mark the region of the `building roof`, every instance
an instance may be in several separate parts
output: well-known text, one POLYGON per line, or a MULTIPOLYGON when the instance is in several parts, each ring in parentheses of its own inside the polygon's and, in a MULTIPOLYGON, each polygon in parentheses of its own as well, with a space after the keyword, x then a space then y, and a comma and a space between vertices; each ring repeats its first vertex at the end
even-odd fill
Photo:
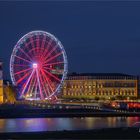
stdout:
POLYGON ((120 73, 69 73, 68 75, 68 79, 77 79, 75 78, 80 79, 87 79, 85 78, 90 79, 138 79, 138 76, 131 75, 120 73))

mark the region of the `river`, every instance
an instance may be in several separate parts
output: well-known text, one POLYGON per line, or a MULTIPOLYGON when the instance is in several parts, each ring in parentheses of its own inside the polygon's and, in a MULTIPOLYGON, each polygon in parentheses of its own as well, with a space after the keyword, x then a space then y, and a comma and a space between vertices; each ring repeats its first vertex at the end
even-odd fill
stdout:
POLYGON ((84 130, 97 129, 115 127, 128 127, 132 126, 135 122, 139 122, 140 121, 140 117, 86 117, 82 118, 26 118, 8 119, 0 119, 0 132, 24 132, 43 131, 53 131, 70 130, 84 130))

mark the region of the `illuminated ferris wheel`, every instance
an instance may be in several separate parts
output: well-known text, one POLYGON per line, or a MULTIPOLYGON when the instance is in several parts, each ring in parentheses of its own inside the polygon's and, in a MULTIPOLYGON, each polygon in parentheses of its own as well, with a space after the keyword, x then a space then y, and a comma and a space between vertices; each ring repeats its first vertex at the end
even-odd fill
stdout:
POLYGON ((18 41, 13 50, 10 61, 10 73, 12 81, 15 86, 19 87, 19 96, 20 98, 31 99, 49 99, 54 96, 56 95, 56 94, 60 89, 63 82, 66 77, 67 71, 67 57, 64 48, 61 43, 56 37, 51 34, 47 32, 41 31, 32 31, 25 35, 18 41))

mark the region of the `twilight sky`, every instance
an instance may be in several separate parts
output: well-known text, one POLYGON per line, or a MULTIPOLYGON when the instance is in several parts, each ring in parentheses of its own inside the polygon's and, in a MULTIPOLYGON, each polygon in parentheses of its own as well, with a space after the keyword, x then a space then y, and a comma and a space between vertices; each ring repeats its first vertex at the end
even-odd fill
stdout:
POLYGON ((0 59, 4 64, 4 79, 10 79, 9 72, 9 65, 10 57, 13 48, 17 41, 25 34, 33 30, 43 30, 51 33, 57 37, 62 43, 67 53, 68 61, 69 72, 90 72, 96 73, 100 72, 104 73, 110 72, 121 73, 136 74, 140 75, 140 1, 134 2, 110 2, 112 1, 104 2, 97 2, 93 1, 87 2, 71 2, 61 1, 57 2, 55 1, 51 2, 47 1, 37 2, 18 2, 0 2, 0 59))

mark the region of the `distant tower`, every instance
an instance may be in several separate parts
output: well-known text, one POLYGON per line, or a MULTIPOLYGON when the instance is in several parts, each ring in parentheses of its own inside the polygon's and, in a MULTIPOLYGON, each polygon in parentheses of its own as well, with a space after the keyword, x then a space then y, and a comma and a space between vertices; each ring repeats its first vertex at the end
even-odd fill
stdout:
POLYGON ((2 66, 2 62, 0 62, 0 104, 3 103, 3 73, 2 66))

